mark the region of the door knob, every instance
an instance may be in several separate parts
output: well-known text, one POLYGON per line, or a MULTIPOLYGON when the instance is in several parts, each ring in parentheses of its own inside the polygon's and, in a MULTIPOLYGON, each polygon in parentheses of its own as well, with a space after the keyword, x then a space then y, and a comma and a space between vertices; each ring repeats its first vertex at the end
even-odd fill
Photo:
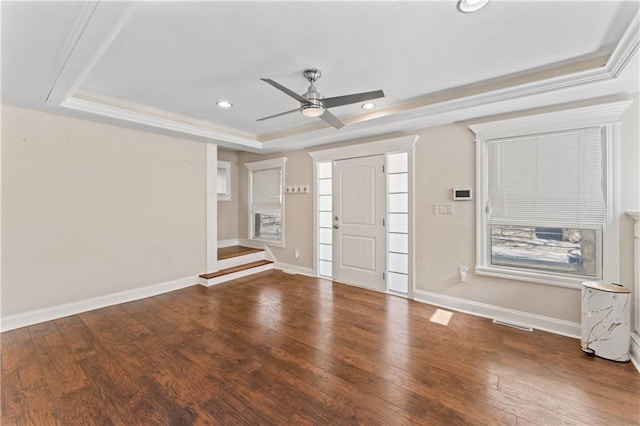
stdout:
POLYGON ((334 224, 333 227, 334 229, 338 229, 339 227, 339 225, 338 224, 334 224))

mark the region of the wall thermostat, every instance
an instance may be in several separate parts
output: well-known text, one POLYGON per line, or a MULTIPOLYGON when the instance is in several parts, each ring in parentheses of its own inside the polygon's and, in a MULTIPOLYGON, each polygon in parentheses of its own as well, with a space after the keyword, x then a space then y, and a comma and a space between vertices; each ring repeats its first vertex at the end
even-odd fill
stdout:
POLYGON ((453 191, 453 200, 472 200, 472 190, 469 188, 454 188, 453 191))

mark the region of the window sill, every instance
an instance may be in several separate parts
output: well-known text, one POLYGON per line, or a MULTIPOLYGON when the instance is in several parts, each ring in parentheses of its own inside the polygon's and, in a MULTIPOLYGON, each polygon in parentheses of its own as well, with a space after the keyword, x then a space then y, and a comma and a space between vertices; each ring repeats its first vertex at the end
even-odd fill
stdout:
POLYGON ((489 276, 499 278, 522 281, 539 284, 575 289, 580 289, 583 281, 593 281, 597 278, 585 277, 570 277, 538 272, 522 270, 517 270, 492 266, 475 266, 475 273, 478 275, 489 276))
POLYGON ((217 199, 219 201, 231 201, 231 195, 228 195, 218 194, 217 199))

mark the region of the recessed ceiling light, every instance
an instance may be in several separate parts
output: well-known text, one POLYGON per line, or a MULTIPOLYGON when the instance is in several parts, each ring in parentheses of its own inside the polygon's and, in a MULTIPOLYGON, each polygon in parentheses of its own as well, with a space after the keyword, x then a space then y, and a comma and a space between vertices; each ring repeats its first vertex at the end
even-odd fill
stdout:
POLYGON ((361 108, 365 110, 370 110, 375 108, 377 106, 373 103, 369 102, 361 105, 361 108))
POLYGON ((460 12, 466 13, 470 13, 479 10, 488 4, 489 0, 458 0, 457 7, 460 12))
POLYGON ((216 103, 219 107, 227 109, 228 108, 230 108, 234 105, 230 103, 231 102, 221 100, 216 103))

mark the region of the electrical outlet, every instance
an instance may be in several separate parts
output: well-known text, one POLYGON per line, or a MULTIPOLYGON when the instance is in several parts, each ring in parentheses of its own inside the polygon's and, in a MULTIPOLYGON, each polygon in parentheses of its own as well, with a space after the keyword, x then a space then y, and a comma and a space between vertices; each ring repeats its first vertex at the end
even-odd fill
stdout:
POLYGON ((468 278, 468 267, 464 266, 459 266, 459 270, 460 280, 462 282, 466 282, 468 278))

